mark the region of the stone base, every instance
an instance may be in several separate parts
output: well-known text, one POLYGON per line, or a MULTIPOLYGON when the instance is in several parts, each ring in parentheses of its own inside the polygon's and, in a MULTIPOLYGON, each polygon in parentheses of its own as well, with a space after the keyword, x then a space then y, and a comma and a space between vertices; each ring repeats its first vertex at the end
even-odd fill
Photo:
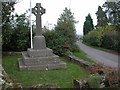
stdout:
POLYGON ((19 58, 18 61, 19 66, 19 70, 55 70, 62 69, 66 69, 66 63, 62 61, 59 60, 59 56, 53 54, 51 49, 47 49, 49 48, 45 49, 37 50, 32 49, 28 49, 28 50, 27 52, 23 52, 22 54, 23 58, 19 58))
POLYGON ((53 70, 66 69, 66 63, 62 62, 62 61, 58 63, 53 63, 55 62, 46 64, 32 65, 25 65, 25 64, 22 58, 20 58, 18 59, 19 69, 20 71, 25 70, 43 70, 41 71, 46 70, 53 70))
POLYGON ((28 48, 27 52, 28 50, 28 56, 31 57, 43 57, 52 56, 53 54, 52 50, 48 48, 39 50, 32 49, 28 48))

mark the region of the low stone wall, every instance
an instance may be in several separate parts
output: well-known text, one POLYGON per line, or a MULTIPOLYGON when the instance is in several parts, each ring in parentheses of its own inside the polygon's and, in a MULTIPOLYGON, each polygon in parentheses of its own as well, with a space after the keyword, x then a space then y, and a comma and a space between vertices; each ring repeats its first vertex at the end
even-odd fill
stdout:
POLYGON ((2 52, 3 57, 4 56, 8 56, 17 55, 22 55, 22 52, 2 52))
POLYGON ((80 79, 76 80, 73 81, 74 85, 74 88, 78 88, 82 89, 87 88, 100 88, 109 87, 108 81, 105 76, 102 76, 98 75, 100 76, 96 75, 89 75, 91 76, 80 79), (90 81, 91 79, 91 83, 90 81))
POLYGON ((112 78, 116 76, 109 77, 106 75, 99 75, 99 76, 98 78, 98 74, 91 74, 90 76, 79 79, 77 79, 73 80, 74 88, 81 88, 79 89, 88 88, 103 88, 107 87, 112 88, 116 88, 120 87, 120 81, 119 83, 118 79, 114 78, 112 78))
POLYGON ((87 69, 93 65, 93 64, 90 63, 79 58, 75 56, 72 56, 64 55, 65 58, 71 62, 77 64, 85 69, 87 69))

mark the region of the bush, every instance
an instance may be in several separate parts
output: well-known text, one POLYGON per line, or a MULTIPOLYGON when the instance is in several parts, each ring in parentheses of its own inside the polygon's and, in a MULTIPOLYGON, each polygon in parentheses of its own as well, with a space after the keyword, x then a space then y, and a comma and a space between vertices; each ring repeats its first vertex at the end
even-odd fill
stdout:
POLYGON ((102 45, 102 47, 109 49, 114 49, 112 50, 120 51, 120 41, 119 37, 118 32, 109 32, 105 34, 103 38, 102 45))
POLYGON ((52 31, 46 31, 43 35, 45 36, 46 42, 47 47, 51 48, 55 54, 61 55, 64 54, 65 50, 66 49, 62 47, 66 44, 65 39, 66 38, 62 38, 62 36, 58 34, 55 30, 52 31))
POLYGON ((83 41, 89 43, 90 45, 97 46, 101 46, 102 36, 102 32, 97 30, 93 30, 87 34, 83 39, 83 41))
POLYGON ((27 50, 28 47, 30 47, 30 34, 29 30, 25 29, 27 30, 23 29, 25 30, 11 30, 12 32, 13 33, 9 34, 9 36, 4 35, 3 40, 3 45, 2 48, 3 46, 3 51, 22 51, 27 50), (9 41, 10 42, 7 42, 7 38, 9 41), (8 38, 9 37, 11 38, 8 38))
POLYGON ((115 50, 120 52, 120 41, 119 34, 120 32, 117 32, 116 28, 114 26, 110 26, 106 25, 108 26, 98 28, 95 30, 90 31, 87 35, 84 36, 83 41, 91 45, 96 46, 104 47, 105 48, 115 50))
POLYGON ((70 51, 75 52, 75 51, 79 51, 79 50, 76 44, 70 44, 68 43, 68 39, 66 37, 55 30, 51 30, 53 31, 46 31, 43 35, 45 36, 46 42, 47 47, 51 48, 55 54, 59 55, 63 55, 68 52, 70 51))
POLYGON ((3 38, 2 42, 3 40, 2 45, 3 51, 22 51, 27 50, 28 47, 30 47, 30 31, 28 19, 26 18, 25 14, 23 14, 19 16, 18 15, 14 16, 14 19, 16 19, 12 21, 11 19, 11 24, 10 24, 8 29, 6 29, 4 25, 2 28, 3 31, 2 36, 2 40, 3 38), (16 25, 13 25, 14 24, 16 25))

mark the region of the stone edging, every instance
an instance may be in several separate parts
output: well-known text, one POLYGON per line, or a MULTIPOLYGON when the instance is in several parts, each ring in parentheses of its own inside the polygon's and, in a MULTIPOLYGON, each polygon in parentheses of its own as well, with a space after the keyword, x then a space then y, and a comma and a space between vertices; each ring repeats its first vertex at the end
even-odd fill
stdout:
POLYGON ((86 69, 92 66, 93 64, 90 63, 79 58, 75 56, 72 56, 64 55, 65 58, 71 62, 79 65, 85 69, 86 69))
POLYGON ((3 57, 4 56, 8 56, 7 55, 9 56, 16 55, 22 55, 22 52, 2 52, 3 57))

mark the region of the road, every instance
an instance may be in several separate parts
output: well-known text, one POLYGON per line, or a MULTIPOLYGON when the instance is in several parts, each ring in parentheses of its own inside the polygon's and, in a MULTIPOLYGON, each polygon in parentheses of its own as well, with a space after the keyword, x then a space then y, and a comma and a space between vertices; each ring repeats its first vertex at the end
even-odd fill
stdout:
POLYGON ((92 48, 83 44, 81 43, 83 42, 77 42, 77 44, 81 50, 82 50, 86 53, 88 57, 95 61, 95 62, 99 64, 103 64, 107 66, 112 66, 110 67, 118 68, 118 55, 116 55, 109 53, 99 50, 92 48))

